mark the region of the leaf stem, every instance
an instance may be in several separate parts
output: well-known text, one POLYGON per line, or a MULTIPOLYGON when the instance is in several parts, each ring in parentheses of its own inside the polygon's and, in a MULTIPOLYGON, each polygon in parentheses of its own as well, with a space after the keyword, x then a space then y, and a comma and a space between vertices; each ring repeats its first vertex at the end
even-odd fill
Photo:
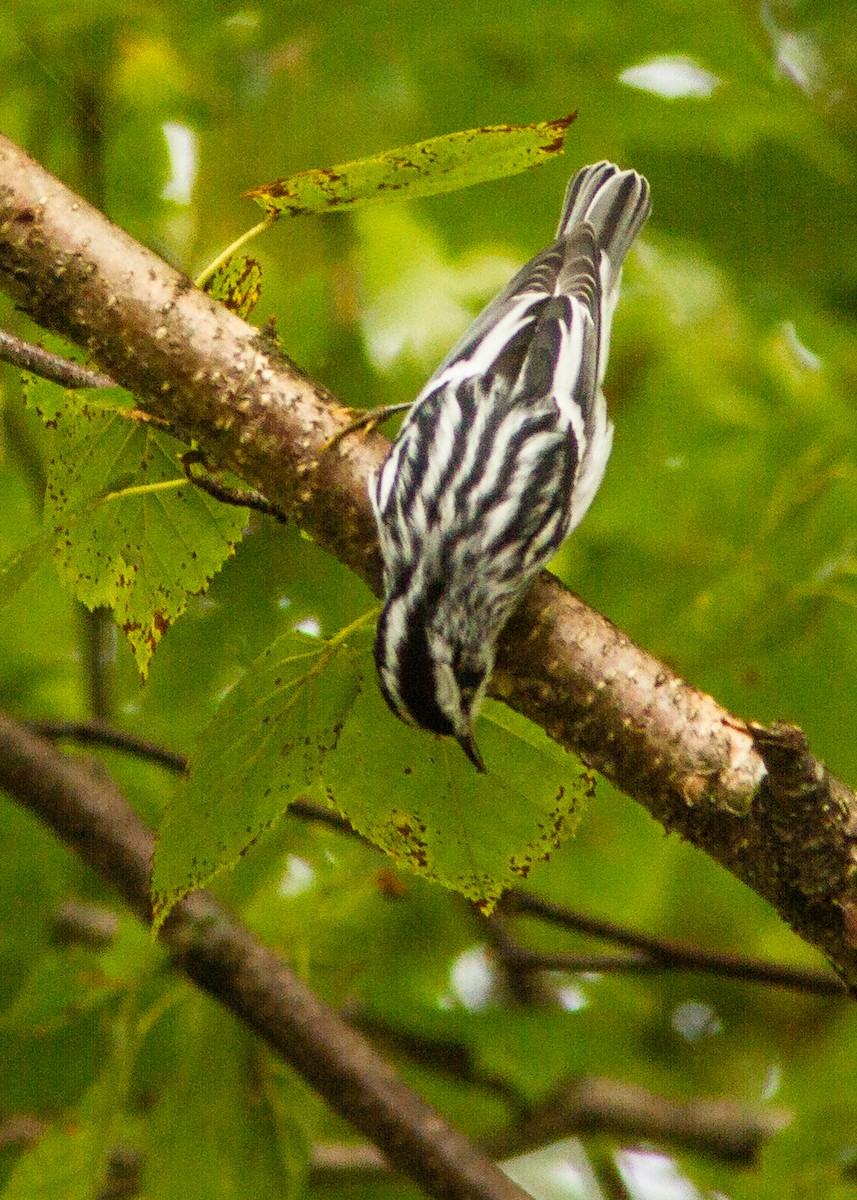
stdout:
POLYGON ((98 499, 98 503, 102 503, 157 492, 177 489, 188 484, 187 478, 183 476, 174 479, 161 481, 149 484, 135 486, 106 494, 98 499))
POLYGON ((256 236, 264 231, 277 220, 280 214, 275 211, 269 211, 263 221, 246 231, 215 258, 212 262, 207 265, 195 280, 195 286, 204 290, 205 285, 218 268, 222 266, 235 252, 256 236))
POLYGON ((329 650, 345 641, 354 633, 375 618, 380 611, 381 605, 375 605, 358 617, 348 625, 339 631, 327 640, 326 646, 329 650))

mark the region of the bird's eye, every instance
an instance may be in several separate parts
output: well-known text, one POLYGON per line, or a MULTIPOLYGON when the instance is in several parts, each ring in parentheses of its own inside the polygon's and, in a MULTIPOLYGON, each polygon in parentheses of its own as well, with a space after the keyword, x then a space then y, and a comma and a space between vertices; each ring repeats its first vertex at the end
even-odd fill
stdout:
POLYGON ((472 664, 473 659, 463 653, 461 647, 456 647, 453 652, 451 665, 453 674, 460 693, 469 700, 478 691, 482 684, 485 676, 485 672, 472 664))
POLYGON ((458 684, 460 692, 466 697, 470 697, 476 693, 481 686, 483 681, 483 675, 479 671, 466 668, 461 668, 455 671, 456 680, 458 684))

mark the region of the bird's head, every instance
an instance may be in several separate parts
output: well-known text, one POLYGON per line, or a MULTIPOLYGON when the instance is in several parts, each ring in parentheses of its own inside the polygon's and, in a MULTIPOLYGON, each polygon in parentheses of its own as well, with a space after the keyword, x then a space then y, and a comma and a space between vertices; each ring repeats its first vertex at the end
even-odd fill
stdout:
POLYGON ((440 604, 431 615, 414 611, 399 598, 388 602, 379 620, 375 651, 382 691, 390 707, 401 719, 432 732, 454 737, 477 770, 484 773, 486 769, 474 738, 473 727, 486 692, 494 664, 495 648, 493 641, 473 634, 465 621, 447 622, 444 618, 444 608, 440 604))

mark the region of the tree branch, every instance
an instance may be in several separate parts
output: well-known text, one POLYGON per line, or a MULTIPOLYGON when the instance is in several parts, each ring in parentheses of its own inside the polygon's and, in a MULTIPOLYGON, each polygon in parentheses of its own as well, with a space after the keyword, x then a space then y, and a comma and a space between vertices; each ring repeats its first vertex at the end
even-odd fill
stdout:
POLYGON ((520 968, 551 970, 611 970, 644 973, 667 969, 682 969, 797 990, 820 995, 845 996, 844 984, 828 971, 776 963, 727 952, 715 951, 648 934, 624 925, 571 910, 522 889, 510 889, 501 901, 502 912, 512 915, 529 916, 583 935, 613 942, 639 952, 635 955, 605 957, 600 960, 594 955, 540 953, 523 948, 507 936, 502 952, 520 968))
POLYGON ((792 1116, 783 1109, 761 1109, 717 1098, 667 1099, 637 1085, 598 1077, 585 1076, 573 1081, 566 1081, 534 1108, 527 1120, 483 1143, 491 1154, 505 1157, 576 1134, 607 1133, 626 1142, 651 1140, 738 1163, 752 1163, 762 1145, 790 1122, 792 1116))
MULTIPOLYGON (((515 1116, 502 1130, 479 1141, 480 1146, 494 1158, 504 1159, 531 1152, 568 1137, 604 1134, 628 1144, 649 1141, 745 1165, 755 1162, 762 1145, 789 1123, 792 1114, 783 1108, 749 1105, 717 1097, 669 1098, 621 1080, 604 1077, 577 1076, 563 1080, 544 1099, 530 1106, 500 1077, 486 1072, 465 1043, 428 1037, 396 1029, 382 1019, 360 1011, 349 1014, 351 1020, 375 1042, 445 1076, 483 1088, 504 1099, 515 1116)), ((363 1147, 365 1169, 382 1164, 374 1147, 363 1147)))
POLYGON ((846 991, 841 981, 833 975, 750 959, 686 947, 683 955, 662 959, 643 952, 635 954, 619 954, 567 952, 542 952, 515 946, 505 949, 502 961, 509 969, 528 974, 541 971, 592 972, 620 974, 662 974, 667 971, 683 970, 795 990, 808 994, 844 998, 846 991))
MULTIPOLYGON (((281 355, 256 330, 192 287, 191 283, 104 218, 5 138, 0 139, 0 284, 36 321, 83 347, 99 365, 187 438, 197 439, 212 462, 235 471, 308 530, 315 540, 378 590, 380 563, 365 483, 389 447, 377 432, 323 449, 349 421, 349 412, 281 355)), ((502 638, 493 692, 646 806, 656 819, 714 857, 771 903, 798 933, 825 952, 851 987, 857 986, 857 896, 854 889, 857 798, 796 742, 748 725, 670 671, 546 573, 536 581, 502 638)))
MULTIPOLYGON (((488 1153, 499 1158, 511 1158, 575 1136, 608 1136, 627 1146, 647 1141, 743 1166, 753 1165, 764 1145, 791 1122, 791 1114, 782 1108, 754 1107, 715 1097, 680 1100, 666 1098, 639 1086, 606 1078, 587 1076, 561 1084, 525 1118, 481 1143, 488 1153)), ((373 1145, 361 1144, 320 1144, 313 1147, 311 1165, 315 1172, 342 1176, 343 1172, 377 1172, 386 1170, 386 1164, 373 1145)))
POLYGON ((120 750, 178 773, 184 772, 188 761, 187 756, 127 732, 105 722, 94 720, 33 720, 25 723, 26 727, 35 734, 52 741, 67 739, 83 745, 95 745, 120 750))
POLYGON ((67 388, 109 388, 115 386, 113 380, 80 364, 33 345, 5 331, 0 329, 0 360, 67 388))
MULTIPOLYGON (((442 1117, 410 1090, 362 1037, 319 1000, 295 974, 204 891, 198 891, 179 904, 164 926, 161 937, 175 965, 202 989, 234 1013, 288 1063, 340 1114, 377 1146, 391 1164, 433 1196, 448 1200, 524 1200, 525 1194, 442 1117)), ((149 873, 154 838, 112 782, 83 763, 63 755, 0 712, 0 786, 45 823, 120 894, 138 918, 150 923, 149 873)))

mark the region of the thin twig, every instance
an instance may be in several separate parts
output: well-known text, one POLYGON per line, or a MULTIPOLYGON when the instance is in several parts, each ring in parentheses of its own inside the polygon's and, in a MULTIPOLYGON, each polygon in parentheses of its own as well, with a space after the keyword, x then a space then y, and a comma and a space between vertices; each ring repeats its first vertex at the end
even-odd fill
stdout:
MULTIPOLYGON (((67 740, 88 745, 98 745, 128 753, 147 761, 155 763, 173 772, 182 773, 187 769, 189 759, 186 755, 104 723, 90 720, 60 720, 40 719, 22 723, 32 732, 49 740, 67 740)), ((304 820, 322 824, 360 840, 364 840, 342 816, 332 810, 297 798, 289 805, 288 813, 304 820)))
POLYGON ((487 939, 497 971, 499 991, 504 1000, 520 1008, 553 1007, 556 1003, 555 989, 551 987, 545 973, 530 969, 529 964, 521 963, 518 956, 519 947, 510 936, 503 921, 496 916, 485 917, 475 905, 470 905, 471 910, 483 935, 487 939))
POLYGON ((50 740, 69 740, 88 745, 97 745, 122 751, 165 767, 172 771, 183 772, 187 765, 187 757, 179 752, 174 751, 100 721, 84 720, 34 720, 25 722, 26 727, 35 734, 50 740))
POLYGON ((239 507, 245 507, 271 517, 284 524, 288 522, 288 516, 282 509, 273 504, 259 491, 252 489, 230 487, 221 483, 208 473, 200 475, 193 472, 193 466, 206 466, 205 456, 196 448, 182 455, 180 461, 187 479, 196 486, 220 502, 239 507))
POLYGON ((204 289, 215 272, 222 266, 240 249, 249 241, 265 231, 279 218, 280 214, 276 211, 269 211, 261 222, 247 230, 221 252, 202 271, 195 280, 195 287, 204 289))
POLYGON ((582 914, 523 890, 514 890, 505 895, 502 902, 503 911, 508 914, 533 917, 575 932, 609 941, 642 952, 638 955, 625 957, 605 956, 599 965, 599 956, 556 953, 542 953, 524 949, 510 940, 505 952, 515 958, 519 966, 539 970, 621 970, 638 973, 666 969, 690 970, 809 992, 820 995, 846 996, 844 985, 829 971, 774 963, 735 954, 704 949, 648 934, 611 921, 582 914))
POLYGON ((680 960, 654 958, 643 953, 623 955, 562 953, 545 953, 520 948, 508 954, 508 961, 519 969, 535 971, 606 972, 616 973, 659 974, 673 970, 711 974, 740 981, 790 989, 822 996, 835 996, 845 1000, 847 994, 843 984, 834 976, 824 972, 791 967, 732 955, 722 955, 688 946, 680 960))
POLYGON ((4 330, 0 330, 0 360, 69 389, 80 388, 109 388, 117 386, 111 378, 77 363, 33 345, 4 330))

